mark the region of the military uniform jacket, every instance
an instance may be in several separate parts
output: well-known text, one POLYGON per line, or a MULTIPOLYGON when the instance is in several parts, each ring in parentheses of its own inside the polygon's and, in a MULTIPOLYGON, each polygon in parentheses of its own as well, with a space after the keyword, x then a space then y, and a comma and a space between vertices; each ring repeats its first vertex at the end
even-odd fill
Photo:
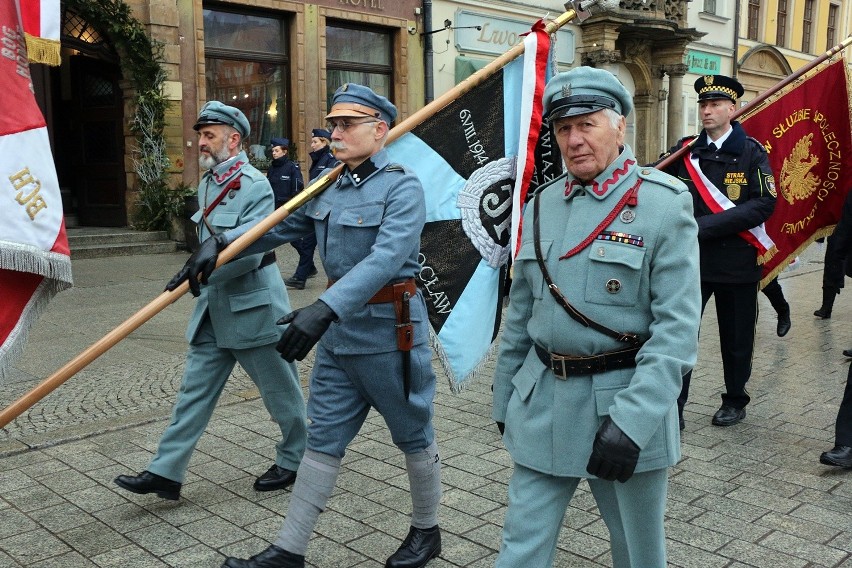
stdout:
MULTIPOLYGON (((368 304, 368 300, 386 285, 414 277, 419 271, 418 254, 426 213, 423 189, 417 177, 402 166, 390 163, 386 152, 382 150, 353 170, 346 168, 336 182, 300 209, 292 213, 282 222, 246 250, 252 252, 267 250, 315 232, 318 250, 327 276, 333 283, 319 298, 335 311, 338 319, 322 337, 321 343, 336 354, 356 354, 385 353, 397 350, 395 310, 392 303, 368 304)), ((410 315, 414 328, 414 344, 428 341, 428 322, 425 302, 420 291, 410 302, 410 315)), ((249 228, 245 225, 225 235, 230 242, 249 228)))
MULTIPOLYGON (((758 141, 747 136, 739 122, 733 122, 733 130, 720 149, 713 151, 708 148, 707 134, 703 131, 698 137, 692 151, 699 159, 700 168, 711 182, 737 206, 714 215, 699 195, 682 159, 667 168, 668 172, 675 175, 688 186, 693 196, 695 213, 698 224, 701 259, 701 276, 703 281, 725 283, 747 283, 760 281, 762 269, 757 263, 757 249, 742 238, 739 233, 760 225, 767 220, 774 210, 776 193, 766 151, 758 141)), ((687 139, 682 139, 671 151, 678 150, 687 139)))
POLYGON ((596 431, 607 415, 641 448, 636 472, 664 468, 677 462, 681 453, 676 400, 681 390, 682 377, 696 362, 701 303, 699 280, 697 234, 690 195, 683 185, 671 176, 648 167, 639 168, 630 148, 626 146, 617 159, 588 186, 582 186, 568 172, 544 187, 534 199, 540 200, 541 252, 553 280, 575 309, 616 331, 637 333, 644 343, 637 356, 637 367, 559 379, 540 361, 534 349, 534 343, 548 351, 568 355, 596 355, 628 346, 573 320, 551 295, 536 260, 533 239, 533 203, 525 207, 522 242, 514 264, 514 275, 493 385, 493 419, 505 423, 504 443, 516 463, 555 476, 588 477, 586 469, 596 431), (560 257, 586 239, 614 208, 623 195, 640 180, 636 207, 625 207, 593 242, 573 256, 560 261, 560 257))
MULTIPOLYGON (((213 272, 209 279, 209 284, 201 287, 201 293, 190 318, 186 336, 188 341, 192 342, 205 316, 209 315, 218 346, 224 348, 244 349, 278 342, 281 329, 274 323, 289 310, 284 301, 286 290, 278 268, 275 263, 259 269, 263 253, 234 259, 213 272)), ((217 166, 203 175, 198 190, 199 210, 191 219, 197 223, 200 242, 212 236, 202 217, 202 213, 228 186, 232 187, 208 215, 207 220, 217 234, 245 223, 255 223, 273 211, 273 195, 269 183, 262 173, 250 165, 246 153, 242 152, 235 157, 217 166)))
POLYGON ((298 193, 304 188, 304 183, 299 165, 293 161, 288 156, 285 156, 272 160, 267 175, 273 190, 276 206, 282 204, 290 199, 298 193))

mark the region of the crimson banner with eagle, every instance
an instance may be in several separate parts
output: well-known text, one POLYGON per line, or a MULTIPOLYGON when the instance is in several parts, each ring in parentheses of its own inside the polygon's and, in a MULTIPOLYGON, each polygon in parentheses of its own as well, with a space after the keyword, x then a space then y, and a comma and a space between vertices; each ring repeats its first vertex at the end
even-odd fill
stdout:
POLYGON ((771 280, 814 240, 831 234, 840 217, 843 202, 852 185, 849 173, 852 168, 852 128, 850 108, 850 91, 845 59, 840 58, 824 66, 771 103, 765 105, 742 120, 746 132, 765 146, 776 181, 778 196, 774 213, 765 224, 766 231, 777 246, 778 252, 763 263, 762 287, 771 280))

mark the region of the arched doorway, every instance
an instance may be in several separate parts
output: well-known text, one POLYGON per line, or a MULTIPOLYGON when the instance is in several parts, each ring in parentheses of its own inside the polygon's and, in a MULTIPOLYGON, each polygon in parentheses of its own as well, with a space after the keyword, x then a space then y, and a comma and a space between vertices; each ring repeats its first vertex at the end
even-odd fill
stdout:
POLYGON ((759 94, 773 87, 779 82, 792 73, 791 67, 782 53, 772 46, 760 45, 750 50, 744 54, 738 63, 738 79, 745 89, 745 93, 741 100, 741 104, 752 100, 759 94))
POLYGON ((62 48, 62 66, 31 65, 34 89, 47 123, 68 226, 124 226, 128 223, 125 196, 127 184, 124 160, 124 99, 120 83, 122 77, 117 54, 105 37, 72 10, 66 8, 63 15, 62 48))

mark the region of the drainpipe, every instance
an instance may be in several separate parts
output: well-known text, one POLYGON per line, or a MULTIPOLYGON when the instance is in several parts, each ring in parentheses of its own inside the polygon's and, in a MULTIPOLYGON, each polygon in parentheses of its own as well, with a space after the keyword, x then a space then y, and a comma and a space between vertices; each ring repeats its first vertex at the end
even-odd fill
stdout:
MULTIPOLYGON (((424 94, 425 104, 429 104, 434 99, 433 52, 433 47, 432 34, 427 34, 420 33, 424 40, 424 94)), ((424 14, 423 27, 424 33, 432 29, 432 0, 423 0, 423 10, 424 14)))
POLYGON ((738 73, 738 43, 741 12, 741 4, 739 0, 736 0, 735 5, 734 31, 733 44, 732 67, 732 78, 737 79, 738 73))

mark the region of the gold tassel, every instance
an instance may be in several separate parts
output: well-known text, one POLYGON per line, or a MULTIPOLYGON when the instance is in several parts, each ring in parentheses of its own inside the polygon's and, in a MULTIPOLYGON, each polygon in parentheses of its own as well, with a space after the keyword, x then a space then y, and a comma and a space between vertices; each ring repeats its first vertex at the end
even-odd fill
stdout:
POLYGON ((35 63, 41 63, 53 66, 59 66, 61 63, 61 53, 60 55, 61 43, 57 40, 48 39, 38 37, 25 33, 26 47, 29 61, 35 63))

